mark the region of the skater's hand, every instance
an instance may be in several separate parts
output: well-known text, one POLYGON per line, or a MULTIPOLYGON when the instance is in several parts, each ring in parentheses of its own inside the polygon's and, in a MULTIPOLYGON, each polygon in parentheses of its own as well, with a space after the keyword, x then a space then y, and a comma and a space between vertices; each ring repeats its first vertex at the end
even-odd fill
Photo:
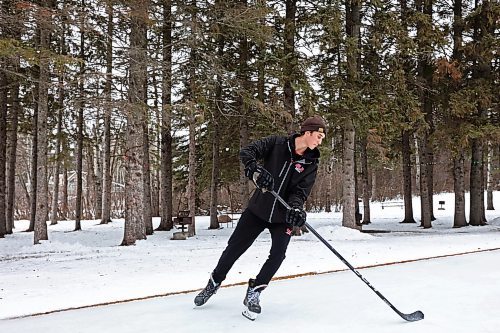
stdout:
POLYGON ((291 209, 287 210, 286 217, 286 223, 294 227, 301 227, 305 224, 306 220, 306 213, 302 208, 296 207, 291 209))
POLYGON ((274 188, 274 179, 270 173, 264 168, 260 165, 254 161, 250 161, 245 167, 245 174, 250 180, 254 181, 257 187, 262 190, 267 191, 272 191, 274 188), (253 176, 256 175, 256 177, 253 176))

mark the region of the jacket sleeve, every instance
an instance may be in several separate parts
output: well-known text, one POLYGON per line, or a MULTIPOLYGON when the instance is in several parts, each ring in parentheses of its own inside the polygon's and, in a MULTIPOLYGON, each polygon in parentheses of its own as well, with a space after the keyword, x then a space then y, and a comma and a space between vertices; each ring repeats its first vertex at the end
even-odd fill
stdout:
POLYGON ((289 189, 288 204, 292 207, 297 208, 303 208, 304 203, 307 199, 315 182, 318 168, 318 164, 315 164, 314 167, 310 168, 307 175, 293 188, 289 189))
POLYGON ((265 159, 274 146, 276 142, 277 136, 270 136, 253 142, 247 146, 241 149, 240 154, 240 160, 245 166, 252 161, 256 161, 265 159))

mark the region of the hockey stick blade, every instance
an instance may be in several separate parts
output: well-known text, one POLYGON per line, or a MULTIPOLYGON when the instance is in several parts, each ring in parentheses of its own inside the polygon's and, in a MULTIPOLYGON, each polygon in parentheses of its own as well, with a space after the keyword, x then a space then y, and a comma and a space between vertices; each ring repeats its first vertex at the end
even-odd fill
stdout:
POLYGON ((405 314, 398 311, 398 314, 405 320, 411 322, 418 321, 424 319, 424 315, 422 311, 416 311, 412 313, 408 314, 405 314))
MULTIPOLYGON (((405 314, 401 312, 383 295, 376 289, 354 268, 338 251, 334 249, 332 245, 327 241, 311 226, 306 222, 305 225, 309 231, 310 231, 329 249, 356 275, 373 291, 394 311, 402 318, 407 321, 411 322, 418 321, 424 319, 424 315, 422 311, 416 311, 409 314, 405 314)), ((269 191, 287 210, 292 209, 285 200, 274 191, 269 191)))

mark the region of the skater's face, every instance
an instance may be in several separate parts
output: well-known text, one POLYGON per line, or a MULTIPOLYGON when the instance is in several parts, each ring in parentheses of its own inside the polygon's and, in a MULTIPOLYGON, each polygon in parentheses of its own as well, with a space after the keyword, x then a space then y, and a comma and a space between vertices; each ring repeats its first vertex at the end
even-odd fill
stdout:
POLYGON ((325 137, 325 134, 317 131, 307 131, 303 134, 305 134, 306 143, 309 149, 313 149, 320 145, 325 137))

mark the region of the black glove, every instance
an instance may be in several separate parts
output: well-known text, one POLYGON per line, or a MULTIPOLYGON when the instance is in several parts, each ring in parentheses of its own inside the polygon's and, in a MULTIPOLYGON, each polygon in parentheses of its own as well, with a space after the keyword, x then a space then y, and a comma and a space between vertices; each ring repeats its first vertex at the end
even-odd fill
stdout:
POLYGON ((291 209, 287 210, 286 215, 286 223, 294 227, 301 227, 305 224, 306 220, 306 212, 301 208, 296 207, 291 209))
POLYGON ((264 190, 270 191, 274 190, 274 179, 270 173, 265 169, 254 161, 250 161, 245 167, 245 174, 250 180, 254 181, 256 185, 259 189, 264 190), (253 178, 256 171, 258 175, 256 179, 253 178))

